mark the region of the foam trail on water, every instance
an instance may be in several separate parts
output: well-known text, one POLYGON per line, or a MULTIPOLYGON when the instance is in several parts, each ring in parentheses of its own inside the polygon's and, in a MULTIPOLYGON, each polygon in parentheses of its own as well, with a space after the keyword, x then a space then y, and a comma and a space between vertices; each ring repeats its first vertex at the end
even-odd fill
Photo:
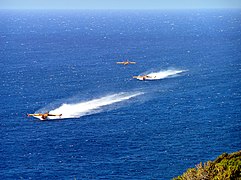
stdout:
POLYGON ((164 70, 166 71, 153 72, 146 75, 150 77, 147 77, 147 80, 156 80, 168 78, 177 76, 178 75, 181 73, 188 71, 186 70, 164 70))
MULTIPOLYGON (((95 99, 89 101, 76 103, 74 104, 63 104, 59 107, 49 112, 51 114, 62 114, 61 119, 66 118, 78 118, 82 116, 87 115, 93 114, 99 112, 100 112, 102 107, 123 101, 127 100, 140 95, 144 93, 140 92, 136 92, 138 93, 120 93, 106 96, 101 98, 95 99)), ((49 116, 49 119, 59 119, 59 117, 49 116)))

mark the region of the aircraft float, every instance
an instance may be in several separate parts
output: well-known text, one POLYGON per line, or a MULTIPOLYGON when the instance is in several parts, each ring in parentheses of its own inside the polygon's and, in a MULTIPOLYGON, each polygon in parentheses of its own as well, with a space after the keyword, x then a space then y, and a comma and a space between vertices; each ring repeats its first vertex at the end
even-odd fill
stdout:
POLYGON ((43 113, 31 114, 27 114, 28 117, 32 116, 33 117, 41 117, 41 120, 45 120, 50 116, 57 116, 61 117, 63 115, 61 114, 49 114, 49 112, 44 113, 42 114, 43 113))

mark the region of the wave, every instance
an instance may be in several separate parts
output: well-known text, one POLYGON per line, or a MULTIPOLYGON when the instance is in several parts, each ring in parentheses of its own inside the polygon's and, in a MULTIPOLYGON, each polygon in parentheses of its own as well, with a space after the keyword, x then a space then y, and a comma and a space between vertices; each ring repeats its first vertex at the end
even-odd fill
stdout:
MULTIPOLYGON (((70 104, 72 103, 65 103, 63 104, 59 107, 50 111, 49 113, 52 114, 62 114, 61 119, 70 118, 78 118, 83 116, 88 115, 94 114, 102 111, 103 109, 103 107, 116 103, 131 99, 144 93, 142 92, 129 93, 127 92, 121 92, 123 93, 119 93, 111 95, 106 96, 88 101, 76 103, 70 104)), ((58 119, 60 118, 56 116, 50 116, 47 118, 52 119, 58 119)))

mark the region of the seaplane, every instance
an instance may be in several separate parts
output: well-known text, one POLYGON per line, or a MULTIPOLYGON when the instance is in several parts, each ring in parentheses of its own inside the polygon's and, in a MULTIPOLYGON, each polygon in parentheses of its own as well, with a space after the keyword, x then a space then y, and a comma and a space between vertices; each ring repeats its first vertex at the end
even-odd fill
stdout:
POLYGON ((127 65, 132 64, 136 64, 136 62, 131 62, 133 61, 125 60, 127 61, 117 62, 115 63, 120 64, 127 65))
POLYGON ((30 116, 35 117, 41 117, 41 120, 45 120, 50 116, 57 116, 61 117, 63 115, 61 114, 49 114, 49 112, 44 113, 42 114, 43 113, 31 114, 27 114, 28 117, 32 117, 30 116))
POLYGON ((156 76, 144 75, 141 75, 137 76, 133 76, 133 78, 144 81, 145 80, 154 80, 152 79, 156 78, 156 76))

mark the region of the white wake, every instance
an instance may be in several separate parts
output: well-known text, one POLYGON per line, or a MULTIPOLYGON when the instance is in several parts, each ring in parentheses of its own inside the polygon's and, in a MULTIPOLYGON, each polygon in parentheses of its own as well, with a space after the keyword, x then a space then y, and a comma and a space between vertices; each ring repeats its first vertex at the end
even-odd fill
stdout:
POLYGON ((162 79, 169 78, 177 76, 182 73, 188 71, 186 70, 175 70, 171 69, 173 70, 169 69, 171 70, 164 70, 157 72, 152 72, 145 75, 147 76, 146 80, 158 80, 162 79))
MULTIPOLYGON (((61 119, 66 118, 78 118, 82 116, 93 114, 98 113, 96 112, 101 112, 101 108, 105 107, 105 106, 120 102, 133 98, 142 94, 144 94, 142 92, 130 93, 125 92, 121 93, 105 96, 101 98, 95 99, 89 101, 70 104, 65 103, 63 104, 59 107, 49 112, 51 114, 62 114, 61 119)), ((60 117, 50 116, 47 118, 52 119, 60 119, 60 117)))

